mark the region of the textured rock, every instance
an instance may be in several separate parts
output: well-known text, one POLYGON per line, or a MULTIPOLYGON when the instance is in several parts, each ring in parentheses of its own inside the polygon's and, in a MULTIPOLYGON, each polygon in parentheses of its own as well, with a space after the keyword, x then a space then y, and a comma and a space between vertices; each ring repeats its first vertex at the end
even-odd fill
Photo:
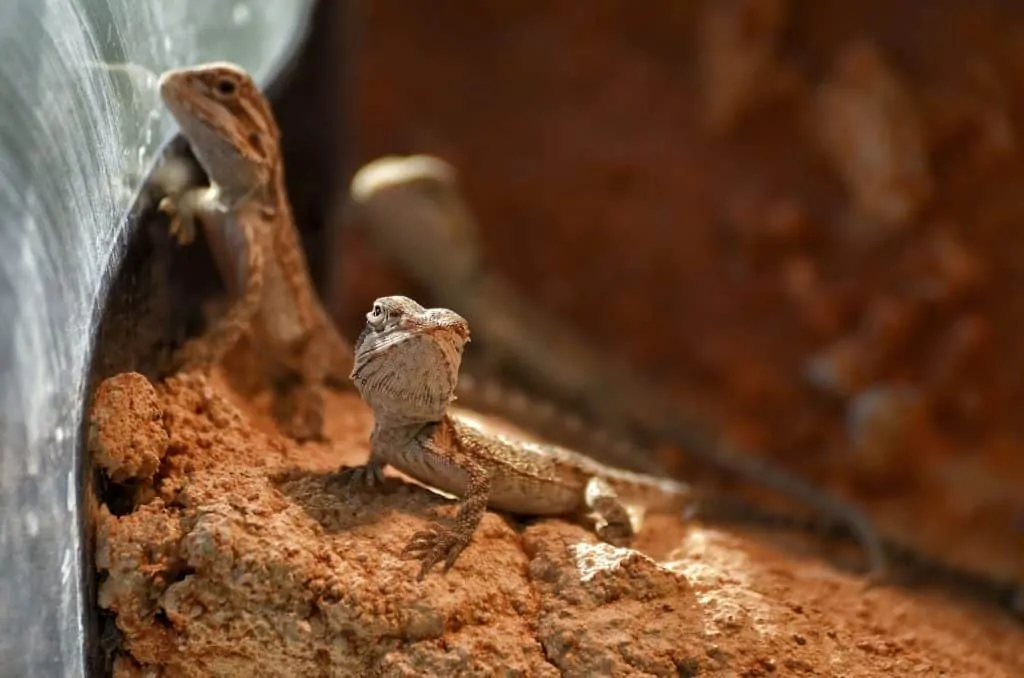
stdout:
MULTIPOLYGON (((100 573, 99 606, 113 614, 122 638, 113 673, 119 676, 292 676, 301 675, 622 676, 765 675, 774 670, 850 676, 933 674, 1010 676, 1024 668, 1018 630, 1009 622, 884 590, 863 591, 860 581, 820 565, 787 557, 750 539, 696 525, 686 526, 674 516, 649 516, 633 550, 604 545, 581 525, 555 519, 523 521, 488 512, 471 544, 447 575, 433 574, 417 584, 416 564, 398 557, 409 536, 433 518, 453 514, 453 502, 395 477, 382 488, 345 491, 332 486, 329 468, 365 459, 369 414, 352 395, 329 399, 329 444, 299 446, 255 427, 273 421, 260 408, 235 409, 220 381, 176 378, 157 388, 171 443, 153 492, 124 516, 100 511, 96 563, 100 573)), ((107 417, 147 422, 111 405, 107 417)), ((128 411, 140 400, 120 399, 128 411)))
POLYGON ((152 479, 167 449, 168 435, 163 423, 163 414, 155 389, 143 375, 131 372, 117 375, 101 383, 95 392, 90 413, 88 435, 88 449, 93 461, 115 482, 152 479))

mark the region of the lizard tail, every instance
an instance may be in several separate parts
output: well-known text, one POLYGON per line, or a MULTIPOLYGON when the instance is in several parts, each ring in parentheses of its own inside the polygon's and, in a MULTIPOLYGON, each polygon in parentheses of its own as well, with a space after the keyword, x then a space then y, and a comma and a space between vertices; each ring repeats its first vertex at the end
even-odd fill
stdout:
POLYGON ((565 409, 554 401, 542 398, 502 383, 495 379, 481 379, 464 371, 460 375, 457 387, 458 405, 482 412, 498 415, 518 426, 528 430, 545 439, 576 450, 586 451, 586 455, 618 468, 630 468, 650 474, 661 474, 663 470, 658 462, 645 450, 609 429, 595 426, 565 409))
POLYGON ((675 425, 665 432, 668 438, 678 443, 693 456, 748 481, 755 481, 764 487, 774 490, 781 495, 803 503, 819 512, 830 522, 845 526, 865 551, 869 565, 869 577, 881 576, 887 569, 887 557, 881 538, 871 517, 858 506, 830 493, 797 475, 792 474, 757 457, 743 453, 723 441, 713 442, 694 423, 684 426, 675 425))

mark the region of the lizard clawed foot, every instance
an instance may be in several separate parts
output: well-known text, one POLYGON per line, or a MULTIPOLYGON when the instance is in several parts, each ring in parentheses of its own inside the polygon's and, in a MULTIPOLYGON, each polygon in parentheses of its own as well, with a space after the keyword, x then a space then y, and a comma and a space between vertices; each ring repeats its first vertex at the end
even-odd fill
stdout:
POLYGON ((196 227, 194 219, 188 217, 179 210, 178 199, 174 196, 166 196, 158 202, 157 210, 168 217, 169 223, 168 229, 171 236, 175 238, 180 245, 187 245, 195 241, 196 227))
POLYGON ((609 484, 603 479, 596 477, 589 480, 586 487, 585 502, 592 512, 592 517, 594 521, 594 530, 601 540, 618 547, 625 547, 631 544, 635 535, 635 528, 628 508, 620 500, 609 484))
POLYGON ((468 544, 471 539, 456 531, 436 524, 433 529, 421 531, 414 534, 402 552, 402 556, 411 559, 420 559, 422 564, 417 580, 421 581, 433 566, 444 558, 443 572, 447 572, 452 566, 460 553, 468 544))
POLYGON ((889 579, 890 571, 888 559, 885 546, 881 537, 868 518, 857 513, 849 521, 849 527, 864 551, 868 562, 868 569, 865 575, 866 588, 873 588, 884 583, 889 579))
POLYGON ((599 516, 595 520, 594 530, 598 537, 603 541, 617 547, 628 547, 633 541, 635 534, 634 530, 629 522, 608 522, 599 516))
POLYGON ((383 465, 371 463, 360 466, 348 467, 342 467, 335 475, 333 482, 347 490, 351 490, 362 487, 375 487, 383 484, 385 480, 383 465))
POLYGON ((889 582, 890 569, 887 564, 873 564, 863 577, 863 590, 868 591, 883 586, 889 582))

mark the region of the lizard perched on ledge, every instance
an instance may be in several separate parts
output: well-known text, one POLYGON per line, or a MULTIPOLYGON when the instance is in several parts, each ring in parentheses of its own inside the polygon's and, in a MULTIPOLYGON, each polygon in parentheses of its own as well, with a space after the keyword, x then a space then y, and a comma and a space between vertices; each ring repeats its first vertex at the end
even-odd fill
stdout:
MULTIPOLYGON (((870 518, 857 507, 768 462, 733 448, 678 410, 653 384, 595 349, 563 325, 537 311, 516 293, 509 282, 486 268, 479 244, 477 229, 469 208, 460 193, 454 168, 434 156, 383 157, 363 167, 355 174, 341 218, 349 226, 367 228, 376 246, 398 262, 442 304, 459 309, 470 320, 494 362, 512 364, 539 391, 582 412, 588 420, 617 436, 608 444, 607 436, 584 447, 591 453, 603 452, 611 464, 619 466, 642 465, 642 471, 661 473, 650 457, 639 449, 644 445, 662 441, 675 445, 704 462, 813 507, 831 521, 846 526, 865 548, 873 577, 879 577, 887 566, 882 542, 870 518)), ((533 429, 558 440, 560 436, 555 421, 522 421, 522 413, 491 398, 483 405, 533 429)), ((462 381, 457 392, 462 402, 480 403, 480 389, 467 389, 462 381)))
POLYGON ((182 352, 183 369, 209 369, 246 335, 280 388, 288 377, 298 376, 298 385, 277 399, 276 409, 284 431, 298 441, 322 437, 324 383, 347 386, 353 356, 323 308, 312 285, 286 191, 279 130, 269 104, 244 69, 229 63, 212 63, 167 71, 159 79, 159 92, 209 179, 210 185, 167 195, 159 206, 171 219, 170 231, 184 245, 195 238, 195 220, 200 221, 233 305, 202 337, 187 344, 182 352))
POLYGON ((464 346, 470 339, 469 325, 459 314, 444 308, 426 309, 408 297, 393 296, 377 299, 367 316, 367 324, 356 344, 352 382, 374 413, 370 460, 364 466, 343 468, 339 478, 348 487, 380 484, 386 464, 438 489, 463 496, 452 527, 439 526, 414 534, 403 554, 421 559, 420 579, 439 561, 447 571, 475 534, 486 507, 523 515, 589 514, 601 539, 617 545, 628 545, 635 531, 627 505, 658 511, 681 511, 692 502, 690 487, 679 482, 615 469, 560 446, 529 443, 483 430, 448 412, 455 392, 464 346))

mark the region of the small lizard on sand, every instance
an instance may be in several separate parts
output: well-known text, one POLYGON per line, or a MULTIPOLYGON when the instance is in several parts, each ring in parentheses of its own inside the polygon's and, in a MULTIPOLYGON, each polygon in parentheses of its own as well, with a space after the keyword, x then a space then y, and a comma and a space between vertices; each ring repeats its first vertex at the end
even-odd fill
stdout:
MULTIPOLYGON (((565 327, 542 314, 514 291, 510 283, 485 267, 476 228, 471 211, 459 191, 455 169, 437 157, 423 156, 384 157, 365 166, 352 178, 350 196, 342 217, 346 222, 368 228, 377 246, 394 258, 436 297, 438 302, 464 311, 494 359, 514 365, 538 390, 572 406, 613 433, 630 432, 602 448, 587 444, 585 450, 605 452, 615 466, 644 465, 643 470, 659 473, 649 455, 639 453, 639 445, 620 442, 640 436, 641 445, 667 441, 704 462, 815 508, 830 520, 848 527, 865 549, 873 578, 880 578, 886 567, 885 550, 870 518, 857 507, 772 464, 731 447, 671 405, 671 400, 639 375, 597 351, 565 327)), ((459 386, 458 395, 471 402, 478 395, 459 386)), ((494 408, 511 418, 517 413, 494 408)))
POLYGON ((414 535, 402 554, 421 559, 420 580, 439 561, 447 571, 471 540, 487 507, 522 515, 590 515, 597 533, 605 541, 618 545, 629 544, 635 531, 627 505, 655 511, 682 511, 693 501, 689 486, 670 480, 610 468, 572 450, 552 445, 533 444, 483 430, 447 411, 455 395, 463 349, 470 337, 468 322, 455 312, 443 308, 426 309, 406 296, 378 298, 367 316, 367 324, 356 343, 352 382, 374 414, 370 459, 364 466, 343 468, 339 479, 347 486, 380 484, 386 464, 442 491, 463 496, 452 527, 438 525, 414 535))
POLYGON ((297 440, 321 438, 323 385, 329 382, 346 387, 353 354, 325 312, 312 285, 286 191, 279 129, 269 104, 246 71, 231 63, 211 63, 164 72, 159 81, 159 92, 208 177, 211 185, 166 196, 159 206, 171 218, 170 232, 184 245, 195 239, 195 219, 200 220, 220 273, 234 303, 207 333, 183 348, 184 369, 208 370, 248 333, 254 350, 267 357, 274 377, 298 375, 298 386, 277 400, 278 414, 286 433, 297 440))

